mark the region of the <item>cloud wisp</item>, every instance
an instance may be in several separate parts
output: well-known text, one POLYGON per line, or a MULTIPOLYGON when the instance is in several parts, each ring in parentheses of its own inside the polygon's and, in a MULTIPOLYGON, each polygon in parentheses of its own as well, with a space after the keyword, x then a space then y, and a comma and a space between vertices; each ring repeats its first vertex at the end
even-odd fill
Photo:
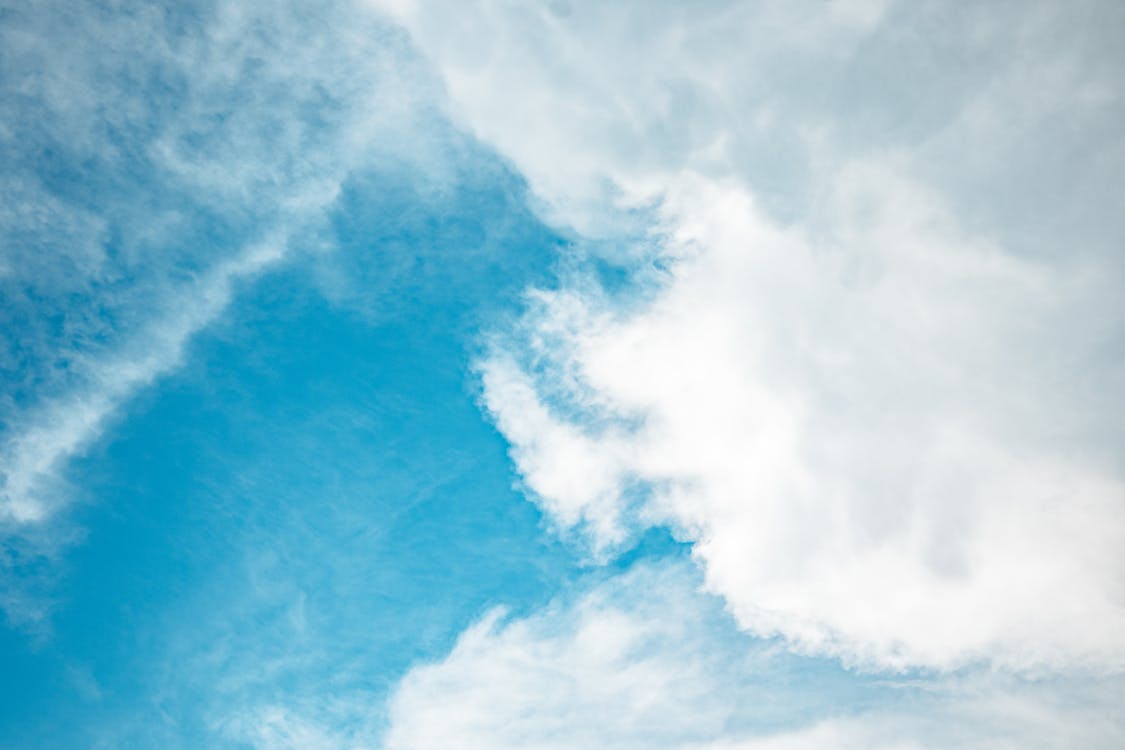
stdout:
POLYGON ((3 457, 3 487, 0 506, 4 522, 29 523, 44 520, 56 507, 60 498, 58 472, 65 461, 85 447, 101 433, 107 419, 135 392, 180 363, 185 345, 193 334, 214 320, 228 304, 237 283, 254 276, 282 260, 285 254, 285 239, 279 239, 250 250, 231 260, 221 262, 179 295, 175 309, 156 319, 129 352, 114 359, 97 361, 85 377, 90 384, 89 390, 68 394, 39 408, 29 426, 10 439, 3 457))
POLYGON ((326 250, 324 226, 345 182, 355 171, 390 162, 432 184, 441 183, 441 139, 430 101, 439 88, 408 47, 406 38, 363 4, 331 3, 313 11, 297 2, 251 7, 236 3, 184 4, 173 10, 135 1, 110 8, 58 1, 27 6, 4 16, 0 89, 3 208, 0 212, 0 294, 4 299, 0 346, 0 605, 10 621, 37 633, 47 626, 58 554, 82 534, 61 510, 83 493, 70 479, 72 461, 94 448, 137 394, 182 364, 194 335, 219 319, 240 287, 300 256, 314 256, 326 250))
POLYGON ((6 147, 22 150, 5 189, 11 203, 3 229, 11 244, 3 259, 3 283, 12 292, 8 315, 19 316, 21 299, 41 320, 52 314, 66 321, 61 335, 42 325, 8 343, 21 395, 5 402, 0 519, 15 525, 45 520, 67 497, 62 471, 68 460, 96 440, 113 414, 139 389, 180 363, 186 342, 221 313, 239 282, 249 280, 290 256, 293 238, 314 250, 309 231, 333 203, 349 171, 412 127, 420 144, 426 130, 413 124, 425 86, 405 56, 395 53, 395 34, 345 2, 325 9, 311 25, 298 4, 253 10, 226 4, 176 15, 145 6, 102 13, 88 8, 68 50, 56 51, 50 20, 64 12, 21 12, 5 25, 9 58, 6 105, 13 109, 6 147), (68 182, 45 183, 47 158, 55 159, 68 182), (65 172, 83 162, 96 164, 95 176, 65 172), (43 265, 35 257, 67 259, 66 263, 43 265), (47 114, 29 121, 28 110, 38 107, 47 114), (315 33, 336 26, 351 32, 315 33))

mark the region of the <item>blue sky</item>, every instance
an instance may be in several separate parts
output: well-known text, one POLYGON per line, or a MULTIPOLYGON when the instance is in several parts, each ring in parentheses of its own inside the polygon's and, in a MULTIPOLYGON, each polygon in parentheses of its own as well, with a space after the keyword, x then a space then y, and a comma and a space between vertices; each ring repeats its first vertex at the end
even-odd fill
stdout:
POLYGON ((1122 220, 1124 13, 1113 3, 987 3, 971 8, 877 0, 658 3, 398 1, 244 4, 219 1, 175 4, 40 2, 0 12, 0 748, 690 749, 1119 747, 1125 739, 1125 475, 1122 220))

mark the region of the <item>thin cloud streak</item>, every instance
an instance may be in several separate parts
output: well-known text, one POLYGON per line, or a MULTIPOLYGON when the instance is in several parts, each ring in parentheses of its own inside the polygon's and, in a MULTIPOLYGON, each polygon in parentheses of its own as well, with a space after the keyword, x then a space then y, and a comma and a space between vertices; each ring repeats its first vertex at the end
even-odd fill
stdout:
POLYGON ((16 209, 0 216, 13 248, 0 262, 0 278, 14 291, 12 313, 31 318, 23 339, 8 343, 20 356, 13 364, 26 392, 6 402, 4 446, 0 452, 0 521, 13 526, 44 521, 67 502, 66 462, 89 446, 135 392, 180 365, 186 342, 221 315, 236 288, 295 254, 323 251, 315 234, 352 169, 389 155, 426 172, 432 149, 430 129, 418 120, 431 89, 423 73, 402 51, 403 40, 366 9, 345 2, 325 7, 311 26, 308 10, 295 3, 253 9, 226 2, 212 8, 185 8, 183 17, 144 6, 104 13, 90 11, 74 41, 64 50, 52 50, 50 14, 22 13, 4 30, 12 40, 10 89, 31 92, 35 104, 51 113, 41 128, 14 109, 12 141, 28 153, 61 151, 78 163, 96 163, 95 182, 78 172, 75 186, 45 186, 42 166, 28 156, 15 163, 7 185, 16 209), (54 311, 76 332, 67 341, 41 320, 54 311), (419 147, 404 153, 396 146, 404 140, 419 147), (138 192, 154 205, 134 206, 138 192), (101 201, 100 213, 84 205, 101 201))
POLYGON ((181 363, 185 345, 193 335, 216 319, 228 305, 237 284, 258 275, 285 258, 285 240, 279 239, 251 249, 236 258, 224 261, 169 302, 167 311, 149 326, 149 331, 124 348, 126 354, 97 364, 88 375, 89 389, 46 404, 27 420, 29 424, 12 437, 0 459, 0 474, 4 480, 0 492, 0 521, 21 524, 43 521, 58 506, 59 468, 100 435, 108 419, 136 392, 181 363))

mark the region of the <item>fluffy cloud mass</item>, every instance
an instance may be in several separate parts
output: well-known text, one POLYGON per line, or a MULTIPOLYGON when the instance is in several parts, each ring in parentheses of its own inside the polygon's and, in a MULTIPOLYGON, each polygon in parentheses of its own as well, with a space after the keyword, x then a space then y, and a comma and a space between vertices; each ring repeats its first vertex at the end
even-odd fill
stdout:
POLYGON ((534 6, 482 2, 477 33, 449 35, 438 3, 395 9, 445 75, 458 115, 515 161, 544 201, 546 214, 588 237, 637 237, 637 216, 651 220, 626 264, 642 291, 631 295, 606 286, 580 257, 557 289, 533 291, 519 333, 498 338, 481 365, 486 405, 509 440, 526 486, 562 526, 582 529, 598 550, 612 550, 639 527, 662 523, 692 542, 711 589, 723 596, 744 628, 763 636, 780 635, 798 648, 872 666, 950 669, 981 661, 1017 669, 1082 667, 1116 671, 1125 667, 1125 484, 1121 459, 1123 278, 1114 244, 1121 223, 1111 205, 1121 188, 1106 164, 1123 165, 1125 142, 1109 123, 1122 114, 1113 48, 1103 27, 1121 22, 1120 12, 1093 2, 1074 12, 1045 4, 1029 12, 1002 4, 957 12, 880 3, 708 3, 693 6, 575 3, 534 6))
POLYGON ((762 635, 782 634, 801 647, 880 665, 952 667, 981 658, 1015 666, 1082 664, 1120 667, 1125 650, 1125 612, 1121 607, 1122 485, 1116 473, 1059 443, 1059 433, 1076 432, 1069 401, 1027 377, 1060 310, 1096 293, 1099 282, 1078 270, 1063 280, 964 238, 946 237, 924 200, 878 173, 864 173, 850 190, 876 192, 876 204, 894 206, 857 236, 859 270, 850 251, 814 245, 761 219, 744 193, 690 181, 668 203, 677 259, 656 299, 626 313, 569 289, 540 295, 528 327, 551 336, 528 336, 536 366, 522 367, 511 354, 498 354, 483 366, 487 403, 509 438, 528 484, 565 525, 585 523, 599 543, 613 544, 635 523, 669 524, 694 541, 712 589, 725 595, 744 626, 762 635), (552 405, 560 399, 602 419, 573 418, 552 405))

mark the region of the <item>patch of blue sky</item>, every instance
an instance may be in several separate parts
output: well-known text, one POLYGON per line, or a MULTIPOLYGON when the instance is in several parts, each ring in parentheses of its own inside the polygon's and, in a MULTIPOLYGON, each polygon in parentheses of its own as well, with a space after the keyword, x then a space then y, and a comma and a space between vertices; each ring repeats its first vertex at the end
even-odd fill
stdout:
POLYGON ((106 731, 128 746, 159 734, 161 746, 191 745, 208 734, 208 711, 253 696, 316 694, 343 685, 379 696, 414 659, 438 657, 484 608, 501 602, 520 610, 542 600, 577 569, 573 555, 543 531, 537 511, 515 492, 503 441, 476 409, 468 364, 475 333, 549 267, 559 242, 522 207, 520 182, 480 153, 457 187, 430 201, 399 174, 365 173, 348 182, 323 237, 336 247, 329 255, 310 255, 243 287, 226 315, 193 342, 183 367, 137 397, 124 419, 69 471, 85 501, 72 517, 86 537, 65 555, 50 636, 37 650, 10 632, 5 639, 5 662, 22 666, 22 679, 4 679, 3 735, 37 747, 85 745, 106 731))
POLYGON ((79 457, 63 455, 68 500, 81 502, 43 524, 4 529, 4 604, 51 610, 31 631, 15 616, 4 631, 0 744, 25 747, 193 746, 212 733, 208 712, 251 691, 313 691, 345 678, 378 694, 415 658, 438 655, 486 603, 528 607, 574 570, 572 555, 541 531, 538 513, 515 494, 502 440, 479 415, 467 363, 476 330, 548 267, 559 242, 523 206, 523 186, 495 159, 438 122, 441 176, 425 175, 409 159, 381 172, 352 162, 339 123, 356 116, 344 85, 348 66, 370 52, 410 67, 402 39, 359 16, 368 40, 305 37, 341 8, 248 10, 249 21, 224 21, 232 7, 39 4, 5 12, 4 137, 4 423, 8 444, 43 402, 89 385, 91 362, 124 346, 145 347, 144 329, 214 265, 292 218, 291 201, 313 180, 336 181, 338 191, 291 235, 292 264, 260 279, 235 279, 231 307, 191 342, 171 373, 127 397, 79 457), (328 70, 293 71, 310 43, 328 70))

